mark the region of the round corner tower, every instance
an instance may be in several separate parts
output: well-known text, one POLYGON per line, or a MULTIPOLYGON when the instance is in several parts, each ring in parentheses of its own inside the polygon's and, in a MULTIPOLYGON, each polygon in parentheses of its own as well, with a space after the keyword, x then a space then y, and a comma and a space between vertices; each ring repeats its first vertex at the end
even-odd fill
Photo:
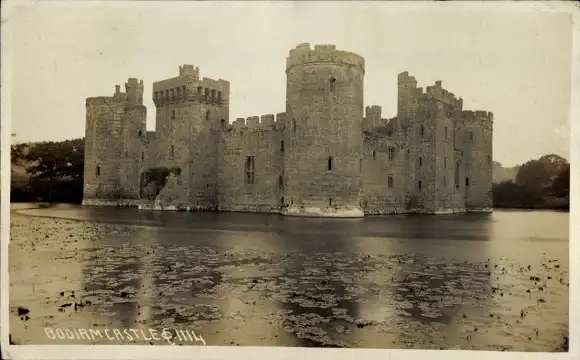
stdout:
POLYGON ((362 125, 364 106, 363 92, 365 68, 364 58, 354 53, 337 50, 334 45, 316 45, 313 50, 308 43, 299 45, 288 54, 286 70, 287 76, 286 111, 287 121, 284 136, 288 149, 285 153, 284 166, 285 188, 284 199, 287 206, 283 214, 290 215, 315 216, 360 217, 364 215, 359 204, 361 186, 362 156, 363 148, 362 125))
POLYGON ((86 99, 85 159, 84 168, 83 205, 117 205, 119 197, 120 182, 119 169, 120 165, 119 160, 121 156, 123 143, 121 133, 122 120, 126 98, 126 94, 120 92, 120 86, 116 86, 116 93, 111 97, 104 96, 98 97, 91 97, 86 99))

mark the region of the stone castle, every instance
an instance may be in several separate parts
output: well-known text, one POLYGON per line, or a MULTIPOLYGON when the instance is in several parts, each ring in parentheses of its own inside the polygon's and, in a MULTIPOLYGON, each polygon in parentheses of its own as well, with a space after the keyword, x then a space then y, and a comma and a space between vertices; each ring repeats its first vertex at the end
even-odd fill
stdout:
POLYGON ((146 131, 147 108, 143 105, 144 81, 129 77, 123 93, 118 85, 113 96, 87 98, 86 103, 86 136, 83 204, 99 206, 136 206, 141 209, 174 210, 210 210, 278 213, 299 216, 361 217, 367 214, 422 213, 438 214, 471 211, 490 211, 492 204, 492 157, 493 115, 490 111, 464 111, 462 99, 442 88, 441 80, 424 89, 417 86, 417 80, 407 72, 398 73, 398 106, 396 118, 382 118, 381 106, 367 106, 365 115, 363 91, 365 71, 365 58, 353 53, 337 50, 334 45, 317 45, 313 48, 307 43, 290 50, 286 63, 286 112, 238 119, 230 123, 229 106, 230 86, 229 81, 200 78, 199 69, 191 65, 180 66, 178 76, 153 83, 153 99, 156 110, 156 131, 146 131))

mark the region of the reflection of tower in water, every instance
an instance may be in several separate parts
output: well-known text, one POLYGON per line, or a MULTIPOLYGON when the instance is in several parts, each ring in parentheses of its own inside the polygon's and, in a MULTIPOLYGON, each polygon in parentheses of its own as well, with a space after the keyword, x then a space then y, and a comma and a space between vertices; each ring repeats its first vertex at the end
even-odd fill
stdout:
POLYGON ((212 284, 206 296, 200 296, 195 300, 213 306, 219 315, 219 319, 200 324, 199 331, 208 339, 208 344, 219 345, 238 345, 249 346, 287 344, 292 341, 288 334, 281 329, 275 320, 278 310, 275 303, 271 299, 271 282, 281 274, 276 261, 282 250, 280 246, 280 236, 277 232, 229 231, 215 231, 207 259, 210 263, 205 268, 207 272, 219 277, 220 281, 212 284))
POLYGON ((353 252, 351 233, 360 220, 337 220, 303 219, 287 218, 287 225, 280 239, 290 258, 284 264, 283 273, 279 280, 279 295, 277 301, 284 310, 284 316, 281 320, 281 326, 295 336, 293 346, 314 347, 339 347, 352 345, 353 332, 357 330, 355 321, 359 315, 357 295, 351 292, 353 281, 356 281, 357 259, 353 252))
POLYGON ((138 249, 138 245, 126 239, 144 238, 138 234, 139 229, 132 229, 130 234, 126 234, 112 230, 103 236, 95 234, 92 243, 93 250, 83 267, 83 285, 86 297, 93 302, 92 306, 83 308, 83 312, 91 311, 92 322, 111 328, 135 328, 139 310, 134 297, 138 294, 142 280, 140 274, 143 263, 138 249))

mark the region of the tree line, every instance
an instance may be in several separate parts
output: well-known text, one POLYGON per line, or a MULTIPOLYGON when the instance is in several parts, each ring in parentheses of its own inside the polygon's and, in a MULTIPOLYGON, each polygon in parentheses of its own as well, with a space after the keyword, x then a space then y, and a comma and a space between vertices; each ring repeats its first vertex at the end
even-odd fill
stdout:
POLYGON ((83 195, 84 149, 84 138, 55 142, 24 143, 11 145, 11 202, 40 202, 63 203, 81 203, 83 195))
POLYGON ((563 158, 557 155, 545 155, 538 159, 529 161, 521 165, 515 177, 515 181, 507 181, 497 184, 493 184, 493 204, 495 208, 547 209, 554 209, 569 210, 570 172, 570 164, 563 158))
MULTIPOLYGON (((82 203, 83 194, 84 146, 84 138, 55 142, 44 142, 12 145, 11 150, 12 177, 11 186, 11 202, 20 202, 82 203)), ((497 208, 521 208, 525 209, 546 208, 569 209, 570 164, 564 159, 556 155, 547 155, 535 160, 531 160, 520 166, 514 181, 507 181, 497 184, 493 184, 493 205, 497 208)))

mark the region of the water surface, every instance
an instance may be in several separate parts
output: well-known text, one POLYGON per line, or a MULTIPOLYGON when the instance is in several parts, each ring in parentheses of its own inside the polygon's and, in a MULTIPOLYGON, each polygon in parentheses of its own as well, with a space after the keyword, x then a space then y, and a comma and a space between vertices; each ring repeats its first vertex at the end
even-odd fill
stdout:
POLYGON ((304 346, 537 351, 560 351, 568 333, 568 213, 544 212, 497 211, 492 214, 471 214, 436 216, 405 215, 354 219, 324 219, 290 218, 277 215, 226 213, 144 212, 133 209, 62 207, 23 210, 13 205, 9 266, 10 272, 11 337, 16 344, 113 344, 126 343, 163 345, 169 342, 161 340, 47 339, 44 328, 59 329, 191 329, 203 337, 207 345, 279 346, 304 346), (17 316, 18 306, 29 310, 29 314, 17 316))

